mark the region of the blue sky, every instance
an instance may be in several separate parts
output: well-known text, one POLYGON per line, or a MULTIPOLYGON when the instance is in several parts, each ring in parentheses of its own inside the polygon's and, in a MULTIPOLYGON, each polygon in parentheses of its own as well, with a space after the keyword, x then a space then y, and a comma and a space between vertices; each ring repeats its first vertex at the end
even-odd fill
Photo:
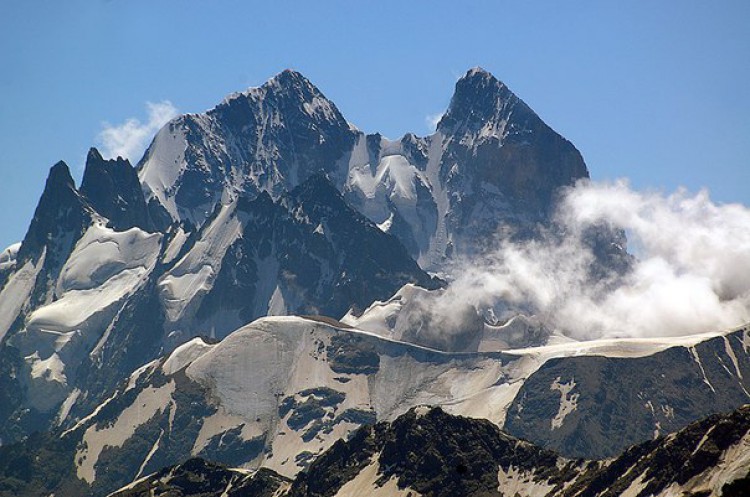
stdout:
POLYGON ((274 2, 161 0, 57 1, 4 0, 0 5, 0 246, 22 239, 52 163, 65 159, 79 181, 86 152, 91 145, 101 145, 104 123, 119 126, 131 117, 147 122, 147 102, 169 101, 181 112, 200 112, 217 104, 226 94, 259 84, 288 66, 302 72, 335 102, 346 118, 361 129, 395 138, 408 131, 429 134, 429 117, 444 111, 450 99, 456 78, 477 64, 492 72, 581 150, 595 180, 628 177, 636 188, 670 191, 681 185, 693 191, 706 187, 716 201, 750 204, 750 34, 750 1, 733 1, 500 1, 472 2, 380 1, 274 2))

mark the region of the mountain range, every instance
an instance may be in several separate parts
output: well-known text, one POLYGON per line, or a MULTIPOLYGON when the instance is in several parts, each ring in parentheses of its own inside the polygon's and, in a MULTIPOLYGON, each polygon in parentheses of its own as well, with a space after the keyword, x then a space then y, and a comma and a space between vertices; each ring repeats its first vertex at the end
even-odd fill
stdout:
MULTIPOLYGON (((655 441, 706 416, 739 408, 750 399, 750 329, 745 327, 680 338, 573 341, 523 309, 508 308, 502 319, 472 303, 458 305, 449 323, 432 308, 455 276, 456 262, 483 256, 500 239, 528 240, 556 230, 555 207, 564 190, 590 176, 580 153, 490 73, 475 67, 459 79, 449 107, 430 136, 406 135, 397 141, 357 130, 323 93, 298 72, 286 70, 259 87, 230 95, 207 113, 181 115, 162 127, 135 168, 125 158, 107 159, 91 148, 79 187, 62 161, 53 166, 24 240, 0 253, 0 454, 0 492, 22 495, 104 495, 170 465, 169 476, 211 472, 223 486, 239 484, 298 495, 333 495, 342 489, 317 489, 332 477, 311 475, 342 451, 359 451, 350 491, 375 483, 389 495, 438 495, 432 487, 408 483, 390 462, 380 466, 371 460, 402 425, 467 423, 468 432, 522 446, 547 466, 503 466, 508 482, 529 471, 573 488, 614 477, 607 464, 587 460, 616 457, 635 443, 656 451, 655 441), (212 463, 258 471, 253 477, 212 463), (42 479, 29 471, 44 470, 32 461, 49 461, 42 479), (531 447, 508 437, 523 438, 541 447, 531 447)), ((588 238, 597 259, 587 279, 602 273, 626 274, 632 258, 617 227, 597 226, 588 238)), ((466 495, 495 495, 484 491, 491 460, 466 495)))

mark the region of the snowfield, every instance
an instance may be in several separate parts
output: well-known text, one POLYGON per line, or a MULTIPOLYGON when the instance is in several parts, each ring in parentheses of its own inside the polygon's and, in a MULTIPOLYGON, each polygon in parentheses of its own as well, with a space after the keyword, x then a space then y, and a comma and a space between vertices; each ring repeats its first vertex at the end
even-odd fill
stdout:
MULTIPOLYGON (((167 379, 183 374, 206 389, 205 401, 213 405, 214 413, 200 420, 200 428, 191 442, 193 455, 199 455, 219 439, 232 436, 245 443, 261 443, 266 449, 248 455, 242 466, 252 468, 264 466, 290 477, 305 467, 306 461, 327 449, 337 439, 344 438, 367 420, 391 421, 414 406, 440 406, 451 414, 488 419, 500 427, 525 380, 550 359, 594 354, 612 358, 648 356, 671 347, 693 347, 722 333, 659 340, 627 339, 565 344, 497 352, 447 353, 327 321, 298 317, 265 317, 239 329, 212 346, 198 337, 177 348, 167 358, 146 366, 131 378, 130 385, 140 391, 135 401, 104 432, 91 424, 83 437, 89 447, 79 473, 85 479, 93 478, 102 441, 113 440, 110 444, 121 444, 141 425, 159 412, 172 418, 176 410, 193 408, 175 404, 175 384, 167 379), (167 376, 155 388, 141 382, 155 371, 167 376), (135 408, 139 414, 135 418, 129 412, 135 408)), ((557 431, 578 408, 578 382, 557 377, 548 388, 559 397, 559 405, 546 423, 557 431)), ((499 482, 523 488, 530 476, 507 471, 498 473, 499 482)), ((345 491, 364 488, 372 482, 363 473, 345 491)), ((170 438, 171 433, 161 433, 158 440, 170 438)))

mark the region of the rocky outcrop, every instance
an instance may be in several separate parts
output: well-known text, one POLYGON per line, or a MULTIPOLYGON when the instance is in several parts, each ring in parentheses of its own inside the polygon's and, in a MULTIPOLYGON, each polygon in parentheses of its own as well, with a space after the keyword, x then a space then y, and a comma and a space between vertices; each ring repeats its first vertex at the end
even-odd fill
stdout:
POLYGON ((88 153, 80 191, 97 213, 109 220, 108 225, 119 232, 134 227, 138 227, 147 231, 152 231, 148 216, 147 209, 140 182, 136 172, 127 159, 118 158, 113 160, 104 160, 96 148, 91 148, 88 153))

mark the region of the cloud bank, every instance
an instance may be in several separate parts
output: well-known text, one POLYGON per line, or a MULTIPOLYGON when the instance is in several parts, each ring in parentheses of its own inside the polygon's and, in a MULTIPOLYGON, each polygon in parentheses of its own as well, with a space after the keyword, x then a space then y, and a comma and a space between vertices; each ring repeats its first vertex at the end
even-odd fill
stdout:
POLYGON ((481 309, 493 308, 498 315, 507 317, 520 311, 535 314, 550 328, 575 338, 677 336, 725 329, 750 322, 750 209, 738 204, 718 204, 711 201, 706 191, 691 194, 683 190, 667 195, 659 193, 642 193, 632 190, 625 180, 610 184, 581 183, 567 192, 557 213, 556 220, 563 234, 521 243, 501 243, 498 249, 479 260, 459 262, 452 272, 455 278, 431 308, 445 310, 446 319, 450 319, 452 304, 469 302, 481 309), (587 229, 603 225, 624 229, 633 258, 631 270, 623 274, 608 273, 594 281, 587 276, 596 259, 590 245, 585 242, 587 229))
POLYGON ((166 100, 158 103, 146 102, 148 120, 144 123, 135 118, 130 118, 120 125, 114 125, 104 122, 102 131, 98 134, 98 141, 102 148, 102 155, 106 158, 114 158, 118 156, 129 159, 133 162, 139 160, 149 142, 157 131, 166 123, 177 115, 178 111, 170 101, 166 100))

